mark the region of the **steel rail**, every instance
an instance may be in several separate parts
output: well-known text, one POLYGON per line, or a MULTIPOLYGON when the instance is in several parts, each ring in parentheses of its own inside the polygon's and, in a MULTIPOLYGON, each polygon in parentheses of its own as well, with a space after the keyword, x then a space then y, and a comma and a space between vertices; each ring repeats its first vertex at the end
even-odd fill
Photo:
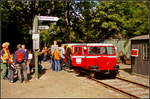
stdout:
MULTIPOLYGON (((142 98, 140 97, 135 95, 127 92, 118 88, 115 87, 111 85, 105 83, 92 77, 86 72, 81 72, 86 74, 86 78, 90 79, 91 80, 95 81, 100 84, 104 85, 105 87, 109 87, 111 89, 115 91, 117 91, 122 94, 123 94, 128 97, 131 98, 142 98)), ((142 84, 131 81, 130 81, 126 79, 121 78, 116 76, 116 78, 127 82, 133 83, 140 86, 148 88, 150 87, 142 84)))
POLYGON ((145 85, 140 83, 135 82, 124 78, 122 78, 118 76, 115 77, 120 80, 121 80, 135 84, 142 87, 149 88, 150 88, 150 86, 145 85))
POLYGON ((131 98, 141 98, 137 96, 130 93, 129 93, 117 88, 105 83, 90 77, 87 77, 87 78, 97 82, 98 83, 99 83, 105 86, 105 87, 109 87, 110 88, 123 94, 131 98))

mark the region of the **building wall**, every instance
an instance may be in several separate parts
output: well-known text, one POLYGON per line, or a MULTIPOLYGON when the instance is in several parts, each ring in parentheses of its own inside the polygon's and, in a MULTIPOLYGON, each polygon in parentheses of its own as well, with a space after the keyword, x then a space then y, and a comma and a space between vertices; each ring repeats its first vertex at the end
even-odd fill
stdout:
POLYGON ((147 45, 148 45, 149 48, 149 40, 132 40, 131 43, 131 48, 134 49, 139 49, 139 53, 138 57, 133 57, 131 58, 132 66, 132 72, 135 73, 145 75, 149 76, 147 75, 149 75, 149 71, 150 67, 149 69, 150 64, 150 60, 149 56, 150 56, 147 52, 149 50, 148 48, 146 52, 144 46, 147 45), (147 54, 146 55, 146 56, 143 55, 147 54))
POLYGON ((107 39, 102 42, 104 43, 110 43, 116 46, 117 48, 117 57, 119 57, 119 52, 122 51, 127 57, 127 58, 131 59, 130 56, 131 56, 130 51, 131 53, 131 41, 129 40, 120 40, 116 39, 112 40, 107 40, 107 39))

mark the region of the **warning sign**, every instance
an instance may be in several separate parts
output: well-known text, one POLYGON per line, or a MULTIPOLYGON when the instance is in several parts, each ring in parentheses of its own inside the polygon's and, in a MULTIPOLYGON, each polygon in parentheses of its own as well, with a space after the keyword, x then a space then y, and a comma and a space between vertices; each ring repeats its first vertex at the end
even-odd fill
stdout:
POLYGON ((138 54, 139 50, 137 49, 132 49, 131 52, 131 56, 138 57, 138 54))

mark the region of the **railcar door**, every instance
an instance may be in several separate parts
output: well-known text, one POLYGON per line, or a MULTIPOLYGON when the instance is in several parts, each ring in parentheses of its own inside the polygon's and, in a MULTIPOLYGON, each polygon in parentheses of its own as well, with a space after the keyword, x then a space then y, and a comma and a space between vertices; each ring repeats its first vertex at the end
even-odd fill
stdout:
POLYGON ((86 53, 85 55, 86 51, 86 46, 85 46, 75 45, 77 46, 73 46, 73 51, 74 49, 72 57, 72 66, 81 67, 83 68, 85 66, 85 62, 86 58, 85 60, 86 55, 85 57, 86 53))
POLYGON ((99 57, 100 51, 100 47, 98 46, 90 46, 86 47, 88 48, 87 52, 86 61, 86 65, 85 69, 89 70, 90 69, 95 69, 93 68, 97 69, 98 71, 97 65, 98 67, 98 59, 97 58, 99 57), (96 67, 97 68, 95 68, 95 67, 96 67))
POLYGON ((98 57, 98 65, 100 66, 100 70, 113 70, 115 65, 116 65, 116 58, 115 47, 111 46, 101 46, 100 49, 100 57, 98 57))

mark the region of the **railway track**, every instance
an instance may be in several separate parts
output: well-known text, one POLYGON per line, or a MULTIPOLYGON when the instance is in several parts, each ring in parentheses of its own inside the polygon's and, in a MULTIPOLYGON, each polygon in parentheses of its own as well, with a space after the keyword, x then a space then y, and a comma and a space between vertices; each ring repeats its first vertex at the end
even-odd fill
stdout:
POLYGON ((121 80, 133 83, 138 85, 139 86, 147 88, 150 88, 150 86, 145 85, 140 83, 135 82, 124 78, 117 76, 116 78, 121 80))
POLYGON ((119 77, 114 78, 116 79, 111 79, 99 80, 89 76, 87 76, 87 78, 95 81, 100 84, 101 84, 106 87, 118 92, 130 98, 149 98, 149 86, 148 86, 141 84, 140 84, 136 82, 130 81, 126 79, 119 77))
POLYGON ((149 89, 150 87, 136 82, 117 76, 115 79, 106 79, 102 80, 96 79, 91 75, 89 73, 85 72, 81 71, 83 72, 79 71, 81 72, 76 74, 78 74, 82 73, 82 75, 91 80, 95 81, 100 84, 106 87, 118 92, 123 95, 130 98, 149 98, 149 89))

